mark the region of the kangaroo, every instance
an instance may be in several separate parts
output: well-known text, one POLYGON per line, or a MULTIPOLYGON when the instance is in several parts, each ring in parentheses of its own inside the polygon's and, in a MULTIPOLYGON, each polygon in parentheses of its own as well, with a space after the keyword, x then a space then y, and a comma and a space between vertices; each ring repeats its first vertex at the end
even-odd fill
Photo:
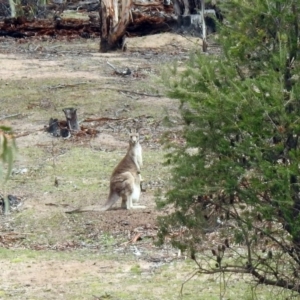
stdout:
POLYGON ((139 142, 139 135, 136 130, 132 130, 130 134, 129 142, 129 146, 127 152, 125 156, 119 163, 114 170, 111 176, 110 181, 110 189, 108 199, 102 208, 103 211, 107 210, 118 201, 119 198, 122 198, 121 208, 133 209, 140 208, 140 209, 145 208, 145 206, 133 205, 133 203, 138 202, 140 197, 141 189, 140 185, 142 180, 140 173, 143 162, 142 157, 142 150, 141 146, 139 142))
POLYGON ((144 206, 136 205, 132 204, 138 202, 140 197, 141 191, 141 186, 142 178, 140 173, 143 162, 142 157, 142 150, 141 146, 139 142, 139 135, 135 130, 130 132, 129 146, 127 152, 125 156, 119 163, 115 168, 111 176, 110 181, 110 189, 107 201, 103 206, 89 206, 80 208, 70 211, 66 211, 66 213, 76 213, 92 211, 105 211, 111 208, 118 200, 120 197, 122 200, 121 207, 125 209, 140 209, 147 208, 144 206))

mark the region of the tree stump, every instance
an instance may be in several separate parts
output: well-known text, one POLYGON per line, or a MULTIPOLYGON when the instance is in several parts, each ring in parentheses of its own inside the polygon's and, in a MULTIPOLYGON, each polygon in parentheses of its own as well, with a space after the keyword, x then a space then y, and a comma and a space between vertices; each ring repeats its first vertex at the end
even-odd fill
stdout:
POLYGON ((49 125, 47 131, 53 135, 53 136, 57 137, 61 136, 61 132, 59 131, 61 131, 60 126, 58 119, 56 119, 50 118, 49 123, 49 125))
POLYGON ((63 109, 63 111, 65 114, 65 115, 67 122, 68 129, 72 131, 79 131, 80 129, 80 128, 77 117, 77 109, 71 108, 67 108, 63 109))

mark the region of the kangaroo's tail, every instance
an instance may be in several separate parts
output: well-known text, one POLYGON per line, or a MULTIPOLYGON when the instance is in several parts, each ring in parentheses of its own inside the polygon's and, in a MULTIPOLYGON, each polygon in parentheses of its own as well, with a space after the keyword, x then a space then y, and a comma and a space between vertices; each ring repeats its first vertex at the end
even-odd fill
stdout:
POLYGON ((116 193, 113 193, 111 191, 108 197, 108 199, 105 204, 101 207, 101 211, 105 211, 109 209, 118 201, 119 197, 116 193))
POLYGON ((93 212, 101 211, 105 211, 107 210, 116 203, 119 198, 119 196, 115 193, 110 193, 108 199, 104 205, 103 206, 95 205, 94 205, 83 207, 78 208, 74 210, 68 211, 65 212, 68 213, 77 213, 86 212, 90 212, 95 211, 93 212))

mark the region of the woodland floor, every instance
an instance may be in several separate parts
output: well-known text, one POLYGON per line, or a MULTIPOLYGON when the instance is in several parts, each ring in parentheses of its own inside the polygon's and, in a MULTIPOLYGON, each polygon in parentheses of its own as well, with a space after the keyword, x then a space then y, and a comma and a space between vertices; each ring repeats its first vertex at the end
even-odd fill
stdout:
POLYGON ((187 59, 189 50, 197 46, 199 39, 188 39, 172 33, 128 40, 128 52, 98 53, 98 40, 75 39, 70 41, 47 39, 29 39, 15 40, 7 37, 0 40, 0 117, 2 124, 11 126, 15 132, 18 150, 12 177, 3 187, 2 193, 17 196, 22 202, 21 207, 7 216, 0 215, 0 261, 2 277, 0 288, 0 299, 103 299, 107 298, 120 299, 161 299, 161 292, 146 295, 139 292, 133 297, 131 290, 140 291, 138 287, 131 283, 126 293, 119 285, 124 276, 153 272, 156 268, 177 258, 177 251, 164 247, 155 247, 154 242, 157 231, 156 216, 166 212, 158 212, 155 208, 155 192, 166 187, 168 171, 162 166, 164 151, 159 139, 168 128, 164 124, 167 119, 175 124, 179 119, 177 102, 165 97, 160 77, 163 65, 174 60, 180 63, 187 59), (143 172, 145 191, 140 202, 148 209, 132 211, 116 209, 102 213, 65 214, 65 211, 84 205, 105 203, 110 174, 117 163, 127 151, 127 130, 132 127, 141 127, 145 166, 143 172), (83 126, 99 131, 95 137, 87 135, 68 139, 56 138, 43 130, 51 117, 64 120, 62 109, 70 106, 78 109, 78 115, 83 126), (124 77, 118 75, 106 64, 107 60, 119 68, 130 67, 132 75, 124 77), (109 277, 108 288, 103 287, 105 277, 109 277), (55 177, 58 181, 58 186, 54 186, 55 177))
POLYGON ((143 174, 146 192, 142 194, 141 203, 147 206, 146 210, 130 211, 115 209, 101 214, 101 219, 96 216, 100 213, 86 213, 81 215, 86 219, 89 214, 95 217, 97 223, 96 227, 107 233, 131 232, 139 227, 155 228, 157 214, 154 197, 155 192, 160 188, 164 188, 169 173, 162 165, 164 152, 161 139, 164 132, 171 130, 176 140, 176 133, 180 128, 180 119, 178 111, 178 102, 163 96, 164 89, 160 76, 163 66, 176 61, 179 65, 188 59, 188 51, 199 43, 199 39, 186 38, 172 33, 133 39, 128 42, 128 51, 104 54, 98 53, 98 42, 83 39, 66 42, 58 41, 16 40, 3 38, 0 42, 0 86, 2 91, 0 120, 4 124, 12 127, 15 133, 18 151, 12 177, 5 188, 6 193, 15 195, 22 199, 21 211, 30 209, 44 213, 50 210, 63 211, 85 205, 104 203, 106 199, 110 174, 117 162, 125 155, 127 147, 127 131, 131 128, 140 128, 145 163, 143 174), (62 109, 71 106, 77 109, 81 125, 98 132, 95 136, 86 134, 68 139, 56 138, 44 131, 51 117, 64 120, 62 109), (82 192, 81 196, 73 195, 72 200, 62 197, 56 202, 56 194, 70 192, 64 186, 73 184, 75 194, 82 192), (105 63, 108 61, 120 69, 128 67, 132 70, 131 76, 119 76, 105 63), (103 154, 99 160, 105 164, 105 170, 98 170, 100 175, 88 174, 94 171, 94 158, 98 154, 103 154), (45 181, 50 181, 56 177, 59 183, 56 189, 44 187, 45 181), (82 181, 87 188, 76 187, 76 180, 82 181), (89 150, 94 157, 85 160, 89 150), (110 159, 110 154, 115 152, 115 156, 110 159), (73 183, 68 181, 64 176, 68 176, 73 183), (94 188, 99 184, 105 188, 94 188), (37 177, 33 178, 36 172, 40 172, 37 177), (71 153, 78 151, 83 153, 71 153))
MULTIPOLYGON (((8 182, 2 185, 1 193, 13 195, 21 199, 22 205, 15 211, 6 216, 0 214, 0 265, 2 277, 0 284, 0 299, 179 299, 181 284, 195 271, 195 265, 168 245, 159 247, 155 244, 157 233, 157 216, 169 212, 156 210, 155 199, 156 192, 167 190, 170 171, 163 163, 166 151, 161 142, 164 132, 171 131, 171 138, 180 142, 181 123, 177 101, 166 97, 162 78, 167 65, 183 68, 189 56, 189 52, 201 48, 201 40, 194 38, 167 33, 158 35, 129 39, 127 52, 98 53, 98 40, 88 39, 58 40, 48 38, 17 40, 6 38, 0 39, 0 122, 14 129, 18 150, 12 176, 8 182), (116 208, 102 213, 65 214, 66 211, 82 206, 105 203, 108 192, 109 178, 113 169, 126 152, 128 135, 127 130, 133 127, 141 127, 144 166, 142 174, 146 191, 142 195, 140 202, 147 209, 128 211, 116 208), (80 121, 84 127, 99 132, 94 136, 85 134, 67 139, 53 137, 43 129, 48 125, 50 117, 64 119, 62 109, 67 107, 77 108, 80 121), (132 70, 131 76, 118 76, 107 64, 107 60, 120 69, 128 67, 132 70)), ((184 299, 251 299, 251 291, 245 287, 243 278, 237 278, 227 286, 228 290, 219 289, 222 278, 215 276, 191 279, 183 293, 184 299)), ((267 295, 258 299, 269 299, 267 295)))

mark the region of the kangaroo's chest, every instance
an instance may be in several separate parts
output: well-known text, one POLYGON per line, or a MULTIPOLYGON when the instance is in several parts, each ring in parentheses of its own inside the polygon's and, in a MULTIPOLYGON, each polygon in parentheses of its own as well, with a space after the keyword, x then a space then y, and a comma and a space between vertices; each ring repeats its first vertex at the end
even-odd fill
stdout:
POLYGON ((136 146, 133 151, 134 152, 133 159, 134 157, 134 161, 138 169, 140 169, 142 162, 142 149, 140 145, 139 144, 137 145, 136 146))

